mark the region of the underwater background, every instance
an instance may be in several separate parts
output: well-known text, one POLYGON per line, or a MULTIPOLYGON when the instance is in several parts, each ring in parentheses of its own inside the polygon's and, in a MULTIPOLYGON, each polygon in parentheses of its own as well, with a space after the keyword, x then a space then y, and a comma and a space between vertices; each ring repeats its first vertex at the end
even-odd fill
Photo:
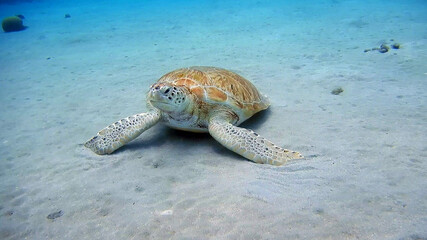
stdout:
POLYGON ((381 0, 223 1, 219 0, 179 1, 42 1, 7 1, 0 1, 0 19, 20 14, 25 29, 0 34, 0 239, 427 239, 427 0, 381 0), (252 163, 222 147, 210 135, 176 131, 161 125, 155 126, 114 154, 99 156, 84 147, 83 143, 108 124, 127 116, 146 111, 145 95, 151 85, 164 74, 175 69, 194 65, 213 66, 229 69, 248 79, 271 100, 271 108, 256 115, 241 125, 259 133, 280 146, 301 152, 306 157, 279 167, 252 163))

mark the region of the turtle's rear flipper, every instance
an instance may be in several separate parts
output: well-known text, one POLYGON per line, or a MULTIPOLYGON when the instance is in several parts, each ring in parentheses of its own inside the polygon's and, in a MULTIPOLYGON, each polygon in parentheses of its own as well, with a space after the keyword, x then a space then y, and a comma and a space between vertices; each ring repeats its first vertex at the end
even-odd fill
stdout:
POLYGON ((91 150, 96 153, 101 155, 105 154, 109 154, 113 152, 122 146, 136 138, 146 130, 154 125, 159 121, 160 117, 160 113, 154 110, 144 113, 142 113, 131 116, 118 121, 112 124, 98 132, 96 136, 87 141, 84 145, 91 150))
POLYGON ((254 162, 275 165, 281 165, 292 159, 300 159, 304 157, 298 152, 292 151, 279 147, 251 130, 246 129, 235 126, 230 123, 231 119, 221 116, 215 116, 209 120, 209 133, 220 143, 227 148, 254 162))

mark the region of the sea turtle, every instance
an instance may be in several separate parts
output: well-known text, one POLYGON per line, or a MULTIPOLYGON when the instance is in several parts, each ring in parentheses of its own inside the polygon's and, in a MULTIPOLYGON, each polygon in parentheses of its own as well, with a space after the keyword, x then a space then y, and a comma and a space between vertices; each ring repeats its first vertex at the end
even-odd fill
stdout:
POLYGON ((269 100, 259 92, 252 83, 235 73, 227 70, 215 67, 202 67, 198 66, 179 69, 166 74, 150 87, 147 96, 147 112, 134 115, 118 121, 101 130, 92 138, 86 142, 85 146, 98 154, 109 154, 129 142, 160 121, 173 128, 193 132, 207 132, 222 145, 248 159, 257 163, 266 163, 276 165, 283 165, 287 160, 303 158, 300 153, 281 148, 252 131, 237 126, 256 113, 269 107, 269 100))

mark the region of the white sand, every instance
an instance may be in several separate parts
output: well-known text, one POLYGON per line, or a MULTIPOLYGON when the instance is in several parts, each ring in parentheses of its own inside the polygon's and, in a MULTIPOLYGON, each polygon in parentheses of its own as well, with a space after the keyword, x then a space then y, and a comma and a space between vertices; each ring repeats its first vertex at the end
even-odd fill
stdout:
POLYGON ((134 3, 101 3, 37 2, 0 6, 0 17, 22 13, 29 28, 21 32, 0 34, 0 239, 427 239, 427 17, 427 3, 423 1, 336 1, 281 3, 245 1, 229 5, 229 1, 197 1, 134 3), (279 167, 254 164, 225 149, 209 136, 175 131, 162 126, 156 126, 112 156, 97 156, 81 145, 101 128, 116 120, 145 110, 144 95, 150 84, 168 71, 190 65, 212 65, 234 70, 249 79, 271 98, 272 108, 242 125, 256 131, 277 144, 303 153, 307 158, 279 167), (403 47, 386 53, 362 51, 392 39, 403 47), (47 219, 48 215, 61 210, 63 215, 53 220, 47 219), (342 87, 344 92, 337 96, 330 93, 336 87, 342 87))

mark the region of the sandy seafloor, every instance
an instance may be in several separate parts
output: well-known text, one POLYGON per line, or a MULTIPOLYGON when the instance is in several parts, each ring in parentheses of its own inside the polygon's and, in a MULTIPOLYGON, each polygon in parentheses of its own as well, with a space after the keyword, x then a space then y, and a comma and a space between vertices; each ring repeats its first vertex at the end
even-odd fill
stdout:
POLYGON ((1 18, 16 14, 24 14, 26 31, 0 34, 0 239, 427 239, 427 1, 413 1, 218 1, 207 1, 87 1, 37 1, 0 5, 1 18), (271 109, 257 115, 241 126, 252 129, 281 146, 302 152, 307 157, 280 167, 255 164, 225 149, 207 134, 191 134, 156 126, 122 149, 109 156, 98 156, 81 145, 99 130, 116 120, 145 110, 145 94, 151 84, 168 71, 192 65, 210 65, 234 70, 253 82, 272 102, 271 109), (382 54, 376 51, 365 53, 363 49, 377 47, 384 42, 401 44, 402 48, 382 54), (345 89, 339 96, 330 93, 336 86, 345 89), (46 216, 61 210, 63 215, 53 220, 46 216))

